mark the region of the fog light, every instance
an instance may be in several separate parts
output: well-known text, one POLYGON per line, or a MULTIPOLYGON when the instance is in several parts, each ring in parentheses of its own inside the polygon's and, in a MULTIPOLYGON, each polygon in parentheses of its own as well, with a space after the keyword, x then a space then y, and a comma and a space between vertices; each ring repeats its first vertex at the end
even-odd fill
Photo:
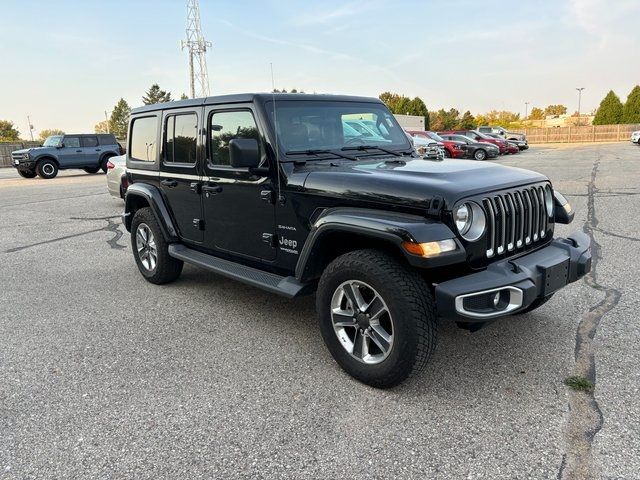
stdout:
POLYGON ((404 242, 402 243, 402 247, 409 253, 425 257, 431 257, 456 250, 457 246, 455 240, 451 239, 444 240, 424 243, 404 242))
POLYGON ((497 308, 500 302, 501 292, 496 292, 493 298, 493 304, 494 308, 497 308))

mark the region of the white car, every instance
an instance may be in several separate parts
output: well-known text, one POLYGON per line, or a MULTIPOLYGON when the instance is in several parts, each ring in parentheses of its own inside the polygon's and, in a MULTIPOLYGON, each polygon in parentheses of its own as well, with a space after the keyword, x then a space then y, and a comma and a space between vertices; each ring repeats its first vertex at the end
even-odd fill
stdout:
POLYGON ((632 142, 637 144, 640 145, 640 130, 632 132, 630 140, 632 142))
POLYGON ((440 142, 407 133, 406 134, 417 153, 425 158, 434 159, 442 159, 445 157, 444 152, 444 145, 440 142))
POLYGON ((112 196, 123 199, 127 189, 126 170, 126 155, 120 155, 122 156, 111 157, 107 164, 107 184, 109 192, 112 196))

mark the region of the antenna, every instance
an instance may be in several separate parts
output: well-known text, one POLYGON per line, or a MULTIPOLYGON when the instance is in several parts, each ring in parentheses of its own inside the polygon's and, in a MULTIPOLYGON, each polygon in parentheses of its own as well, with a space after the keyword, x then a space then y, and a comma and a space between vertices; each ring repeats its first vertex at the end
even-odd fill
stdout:
POLYGON ((198 0, 187 0, 187 25, 186 30, 187 40, 180 41, 182 49, 188 47, 189 57, 190 93, 192 98, 209 96, 209 84, 206 60, 206 55, 207 48, 212 46, 211 42, 205 40, 201 31, 199 5, 198 0))
POLYGON ((277 189, 278 201, 282 204, 284 203, 284 199, 281 193, 281 176, 279 156, 278 137, 278 130, 277 117, 276 102, 275 85, 273 69, 273 65, 274 64, 270 63, 272 86, 273 111, 274 125, 275 139, 274 137, 275 145, 275 151, 277 175, 277 189))

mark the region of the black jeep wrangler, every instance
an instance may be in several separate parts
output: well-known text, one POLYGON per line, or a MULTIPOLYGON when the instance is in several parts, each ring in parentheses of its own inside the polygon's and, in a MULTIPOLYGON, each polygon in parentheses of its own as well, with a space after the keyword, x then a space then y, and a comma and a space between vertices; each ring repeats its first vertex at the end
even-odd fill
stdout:
POLYGON ((315 291, 321 334, 334 359, 352 376, 375 387, 392 387, 425 366, 435 347, 438 316, 472 330, 499 317, 531 311, 544 303, 559 289, 585 275, 591 268, 590 238, 581 232, 566 238, 553 238, 555 223, 569 223, 574 217, 570 206, 543 175, 526 170, 464 160, 426 160, 419 157, 389 110, 376 98, 294 94, 243 94, 157 104, 135 109, 131 115, 127 161, 128 187, 124 219, 139 270, 150 283, 163 284, 179 278, 184 261, 274 293, 292 297, 315 291), (360 136, 345 125, 354 119, 365 128, 360 136))

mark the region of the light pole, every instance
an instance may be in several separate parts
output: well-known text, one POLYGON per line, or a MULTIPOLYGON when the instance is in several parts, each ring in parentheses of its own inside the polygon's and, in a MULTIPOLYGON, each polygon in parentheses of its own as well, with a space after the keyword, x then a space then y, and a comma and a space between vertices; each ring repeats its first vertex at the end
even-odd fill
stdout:
POLYGON ((106 124, 107 133, 110 133, 109 128, 109 122, 108 113, 106 110, 104 111, 106 124))
POLYGON ((28 126, 31 140, 33 143, 34 139, 33 136, 33 132, 34 128, 32 124, 31 125, 30 117, 31 116, 27 115, 28 122, 28 126))
POLYGON ((580 119, 581 99, 581 97, 582 91, 586 88, 584 87, 577 87, 576 89, 578 92, 578 124, 579 126, 581 122, 580 119))
POLYGON ((524 102, 525 104, 525 113, 524 120, 526 120, 528 115, 528 106, 530 102, 524 102))

